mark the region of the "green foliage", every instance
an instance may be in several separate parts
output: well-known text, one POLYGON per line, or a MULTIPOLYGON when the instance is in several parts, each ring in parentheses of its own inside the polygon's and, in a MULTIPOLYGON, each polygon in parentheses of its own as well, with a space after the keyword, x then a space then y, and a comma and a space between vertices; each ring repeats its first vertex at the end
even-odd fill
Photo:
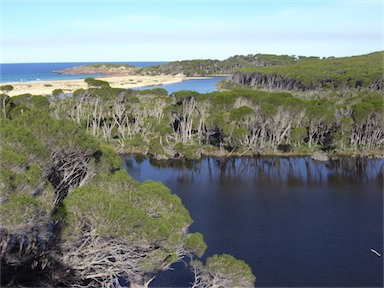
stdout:
POLYGON ((321 59, 314 57, 309 58, 292 62, 287 65, 280 65, 252 68, 244 68, 237 71, 249 74, 254 74, 259 73, 263 75, 278 75, 287 80, 294 79, 297 83, 297 87, 304 89, 330 88, 335 89, 343 87, 352 88, 369 87, 382 77, 384 70, 382 63, 383 61, 383 52, 376 52, 365 55, 339 58, 331 58, 321 59))
POLYGON ((261 110, 264 116, 265 115, 267 117, 273 117, 277 112, 277 106, 273 104, 269 103, 264 103, 262 104, 261 105, 261 110))
POLYGON ((13 90, 15 88, 11 85, 3 85, 1 86, 0 87, 0 91, 1 91, 7 94, 9 92, 13 90))
POLYGON ((18 126, 30 131, 30 133, 44 145, 48 151, 54 151, 62 147, 77 150, 87 150, 96 152, 99 147, 99 142, 93 137, 81 129, 78 125, 73 122, 62 120, 53 119, 47 113, 32 111, 28 113, 25 113, 13 121, 14 125, 18 126))
POLYGON ((13 110, 8 113, 9 114, 11 118, 15 118, 22 114, 26 112, 32 108, 40 110, 44 110, 47 111, 50 105, 49 101, 46 97, 35 95, 27 94, 23 94, 21 95, 15 96, 10 99, 11 102, 12 100, 12 106, 14 106, 10 109, 13 110))
POLYGON ((170 190, 160 183, 150 181, 140 184, 127 175, 125 171, 119 171, 110 176, 97 177, 94 184, 82 186, 69 194, 64 201, 67 213, 65 237, 81 237, 82 227, 89 225, 96 228, 100 236, 117 237, 126 241, 138 241, 142 239, 155 243, 159 243, 166 240, 173 241, 177 238, 181 241, 181 233, 192 221, 187 210, 183 206, 179 197, 170 193, 170 190))
MULTIPOLYGON (((40 142, 38 138, 34 137, 33 133, 30 132, 28 128, 23 125, 21 125, 14 120, 7 123, 1 127, 0 132, 2 139, 2 148, 9 152, 9 151, 21 154, 22 155, 31 161, 33 160, 39 163, 46 163, 46 159, 49 158, 49 152, 45 149, 44 145, 40 142)), ((9 158, 4 155, 4 159, 9 158)), ((7 164, 6 160, 3 164, 7 164)))
POLYGON ((9 196, 8 201, 4 204, 0 205, 0 218, 4 221, 3 225, 17 229, 16 225, 17 226, 28 224, 32 226, 41 224, 41 218, 49 216, 50 211, 53 205, 49 205, 33 198, 26 194, 14 193, 9 196), (38 223, 33 223, 36 221, 38 223))
POLYGON ((198 232, 190 234, 189 234, 185 240, 185 246, 188 251, 190 251, 199 257, 201 257, 207 248, 207 246, 205 242, 203 240, 203 235, 200 233, 196 233, 198 232))
POLYGON ((360 102, 362 103, 355 104, 353 107, 353 117, 355 121, 359 124, 367 121, 370 114, 374 112, 376 110, 374 105, 372 103, 366 102, 360 102))
POLYGON ((209 59, 200 59, 180 61, 176 61, 156 66, 147 67, 141 70, 137 70, 137 73, 144 73, 153 75, 164 74, 170 74, 174 75, 182 73, 187 76, 201 76, 224 75, 232 73, 237 69, 245 67, 260 67, 274 65, 283 65, 290 64, 310 59, 310 57, 303 57, 299 58, 295 56, 264 54, 252 54, 248 55, 236 55, 222 61, 209 59))
POLYGON ((192 265, 197 275, 197 279, 195 279, 195 286, 200 287, 210 287, 214 286, 219 287, 254 287, 256 279, 250 267, 243 261, 239 260, 228 254, 223 254, 221 255, 214 255, 208 258, 205 265, 198 261, 192 261, 192 265))
POLYGON ((108 64, 105 63, 101 64, 95 64, 87 65, 87 66, 95 68, 101 68, 105 67, 109 68, 113 67, 112 68, 116 67, 117 68, 122 67, 131 68, 135 68, 136 66, 128 64, 108 64))
POLYGON ((206 268, 213 273, 221 276, 225 278, 225 277, 232 278, 231 284, 234 285, 231 287, 244 287, 244 283, 253 284, 256 279, 252 272, 251 268, 243 261, 237 259, 230 255, 226 254, 220 255, 215 255, 207 259, 206 268))
POLYGON ((241 128, 235 128, 232 135, 234 139, 240 139, 247 135, 248 134, 248 130, 244 128, 240 127, 241 128))
POLYGON ((99 152, 94 156, 96 156, 96 160, 99 167, 99 170, 104 171, 108 171, 112 172, 118 170, 122 167, 122 161, 121 156, 116 153, 114 149, 109 146, 105 144, 100 144, 99 148, 99 152))
POLYGON ((48 99, 46 97, 42 96, 32 96, 28 103, 33 107, 40 110, 46 110, 48 109, 50 104, 48 99))
POLYGON ((254 110, 251 107, 247 106, 240 106, 242 107, 232 109, 230 112, 230 120, 233 121, 244 121, 245 118, 253 114, 254 114, 254 110))
POLYGON ((115 100, 120 94, 124 92, 124 89, 118 88, 112 88, 107 85, 103 85, 105 86, 101 86, 97 89, 90 89, 88 90, 91 94, 92 97, 96 97, 105 101, 110 100, 115 100))
MULTIPOLYGON (((0 172, 0 179, 3 185, 0 189, 1 194, 4 198, 15 193, 25 193, 33 195, 37 192, 44 189, 46 186, 43 170, 39 165, 30 163, 27 156, 20 153, 20 151, 16 152, 6 148, 2 148, 0 151, 0 155, 2 160, 0 172)), ((48 201, 53 199, 50 198, 48 201)))
POLYGON ((17 105, 23 104, 32 98, 32 94, 30 94, 26 93, 28 94, 23 94, 15 96, 12 97, 13 102, 17 105))
POLYGON ((192 144, 184 144, 180 142, 174 146, 174 149, 186 158, 191 159, 200 158, 200 153, 201 147, 200 145, 192 144))
POLYGON ((73 191, 65 198, 64 203, 66 210, 66 228, 63 234, 64 237, 69 238, 80 237, 84 226, 94 227, 99 235, 105 237, 129 238, 130 234, 134 231, 134 226, 138 223, 142 223, 145 216, 144 213, 132 205, 130 201, 125 201, 103 189, 90 185, 85 185, 73 191))
POLYGON ((214 92, 209 94, 210 96, 211 102, 213 106, 218 109, 223 109, 227 110, 233 107, 233 106, 238 95, 235 93, 231 91, 226 91, 222 92, 214 92))
POLYGON ((109 83, 106 81, 96 79, 92 78, 87 78, 83 81, 86 82, 90 88, 95 88, 110 87, 109 83))
MULTIPOLYGON (((193 221, 180 199, 161 183, 149 181, 142 183, 134 180, 121 168, 122 164, 121 158, 108 144, 102 144, 72 121, 51 118, 40 103, 41 98, 37 97, 35 107, 12 120, 1 118, 0 132, 4 142, 0 150, 1 161, 0 166, 1 196, 0 215, 3 220, 0 228, 26 239, 33 237, 44 240, 45 253, 49 253, 54 241, 65 241, 54 245, 63 245, 62 253, 81 253, 77 245, 94 245, 95 249, 108 247, 111 241, 138 255, 126 256, 138 259, 134 271, 140 276, 147 273, 152 276, 159 270, 165 269, 174 262, 180 260, 184 253, 202 253, 206 247, 200 234, 191 236, 186 231, 193 221), (61 235, 51 235, 49 223, 59 223, 63 228, 61 235), (94 243, 84 236, 90 233, 97 239, 94 243), (100 248, 99 243, 105 245, 100 248)), ((26 95, 17 99, 19 105, 14 107, 24 107, 20 103, 28 103, 34 96, 26 95)), ((57 256, 59 262, 69 265, 70 261, 66 256, 57 256)), ((108 269, 115 264, 108 259, 102 268, 108 269)), ((155 139, 154 146, 160 145, 160 138, 155 139)), ((78 269, 77 263, 70 269, 78 269)))
POLYGON ((149 144, 149 153, 151 153, 155 155, 159 155, 164 154, 164 150, 160 142, 160 137, 155 137, 157 138, 150 139, 149 144))
POLYGON ((52 91, 52 96, 57 97, 61 96, 65 94, 63 90, 61 89, 56 89, 52 91))
POLYGON ((148 95, 155 96, 164 97, 168 96, 168 91, 166 89, 160 88, 153 88, 155 89, 141 90, 138 91, 140 95, 148 95))
POLYGON ((81 89, 78 89, 73 92, 73 97, 76 98, 80 97, 80 96, 85 94, 87 91, 85 89, 79 88, 81 89))
POLYGON ((176 195, 171 193, 169 189, 159 182, 147 181, 140 185, 138 190, 134 201, 136 205, 145 211, 147 215, 151 215, 153 212, 152 218, 165 218, 169 217, 169 220, 173 221, 173 229, 177 230, 185 226, 185 222, 191 224, 192 220, 189 215, 188 211, 184 208, 179 197, 176 195), (180 222, 176 221, 180 219, 180 222), (180 223, 182 223, 180 227, 180 223))
POLYGON ((148 143, 145 142, 142 136, 138 133, 131 138, 128 138, 124 140, 124 146, 128 148, 125 148, 132 153, 132 152, 136 152, 143 153, 143 154, 148 151, 149 147, 148 143))
POLYGON ((298 146, 304 142, 304 139, 307 135, 307 130, 303 127, 299 127, 292 129, 290 133, 290 140, 298 146))
MULTIPOLYGON (((244 89, 201 94, 195 91, 178 91, 167 97, 163 89, 155 89, 142 91, 126 90, 105 87, 88 91, 82 106, 82 113, 80 121, 76 118, 83 126, 90 127, 95 116, 100 118, 97 129, 88 128, 96 135, 111 143, 121 151, 132 153, 148 153, 158 157, 172 157, 177 152, 188 158, 202 157, 202 145, 206 144, 227 149, 236 153, 251 153, 251 151, 269 149, 275 151, 287 144, 295 147, 295 151, 302 151, 308 147, 313 150, 318 145, 329 146, 333 140, 332 135, 339 133, 353 137, 353 133, 357 133, 355 124, 360 120, 359 115, 363 113, 362 105, 375 107, 369 120, 378 123, 382 120, 383 95, 381 91, 366 90, 348 90, 325 94, 321 92, 310 94, 304 91, 301 95, 310 99, 295 97, 289 92, 272 92, 244 89), (348 132, 341 130, 340 121, 344 116, 352 118, 353 122, 348 132), (111 128, 110 136, 106 137, 104 125, 111 128), (119 128, 114 119, 118 113, 120 118, 119 128)), ((60 99, 73 105, 71 117, 75 118, 78 108, 75 103, 67 99, 60 99)), ((300 59, 311 64, 322 60, 312 59, 300 59)), ((380 144, 377 140, 373 146, 380 144)))
POLYGON ((16 106, 11 108, 7 115, 9 119, 14 119, 31 110, 30 109, 30 108, 24 105, 18 105, 16 106))
POLYGON ((198 98, 200 95, 201 94, 195 91, 187 90, 182 90, 180 91, 175 92, 170 96, 172 96, 177 100, 175 101, 181 103, 184 99, 193 98, 191 97, 198 98))

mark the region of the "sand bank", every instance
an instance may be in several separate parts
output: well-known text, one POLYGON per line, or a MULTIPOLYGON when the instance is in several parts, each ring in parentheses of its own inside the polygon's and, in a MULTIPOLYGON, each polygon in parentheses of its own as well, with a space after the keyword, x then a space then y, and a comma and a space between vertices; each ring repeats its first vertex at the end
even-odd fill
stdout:
MULTIPOLYGON (((12 85, 15 89, 9 92, 9 96, 13 96, 28 93, 34 95, 51 95, 52 91, 56 89, 62 89, 66 93, 71 93, 78 89, 86 89, 87 85, 82 78, 81 80, 68 80, 46 81, 18 82, 0 83, 0 86, 7 85, 12 85)), ((126 89, 139 87, 161 85, 175 83, 190 79, 192 78, 181 76, 164 75, 152 76, 139 76, 134 75, 130 76, 119 76, 96 78, 102 80, 107 81, 111 87, 118 88, 126 88, 126 89)))

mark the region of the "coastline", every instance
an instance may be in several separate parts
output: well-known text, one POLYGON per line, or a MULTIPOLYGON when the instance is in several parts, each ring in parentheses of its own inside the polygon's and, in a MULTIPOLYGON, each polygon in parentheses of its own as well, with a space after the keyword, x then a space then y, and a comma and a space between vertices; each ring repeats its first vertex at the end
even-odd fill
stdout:
MULTIPOLYGON (((11 85, 15 88, 7 94, 10 96, 14 96, 24 94, 40 95, 44 96, 51 95, 53 90, 58 89, 62 89, 66 93, 72 93, 78 89, 87 89, 87 83, 85 83, 83 79, 69 80, 48 80, 24 82, 10 82, 0 83, 0 86, 7 85, 11 85)), ((128 76, 110 76, 96 77, 95 79, 106 81, 114 88, 122 88, 126 89, 169 84, 181 82, 186 80, 195 79, 195 77, 188 77, 181 75, 164 75, 148 76, 130 75, 128 76)))

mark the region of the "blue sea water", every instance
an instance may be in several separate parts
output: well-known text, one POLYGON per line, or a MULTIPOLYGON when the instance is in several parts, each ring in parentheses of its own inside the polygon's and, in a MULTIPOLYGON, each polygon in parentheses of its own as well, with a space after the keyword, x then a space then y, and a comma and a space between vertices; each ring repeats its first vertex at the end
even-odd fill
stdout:
MULTIPOLYGON (((67 63, 26 63, 4 64, 0 64, 0 83, 11 82, 39 81, 56 80, 84 79, 91 76, 89 74, 75 75, 66 75, 54 72, 52 71, 78 66, 90 64, 101 64, 106 62, 69 62, 67 63)), ((163 64, 168 62, 108 62, 108 64, 128 64, 136 66, 141 67, 153 66, 163 64)), ((93 78, 94 77, 103 76, 102 74, 91 74, 93 78)))
MULTIPOLYGON (((96 77, 105 76, 102 74, 89 74, 67 75, 58 73, 53 71, 90 64, 101 64, 104 62, 74 62, 70 63, 67 63, 28 63, 6 64, 0 64, 0 83, 15 82, 43 81, 60 80, 83 79, 90 77, 96 77)), ((221 80, 226 77, 206 77, 208 78, 197 79, 193 79, 177 83, 155 86, 151 86, 136 88, 135 89, 141 90, 146 89, 163 88, 167 90, 169 94, 182 90, 189 90, 196 91, 200 93, 209 93, 217 90, 215 85, 221 80)), ((156 66, 168 62, 110 62, 107 64, 128 64, 140 67, 156 66)))

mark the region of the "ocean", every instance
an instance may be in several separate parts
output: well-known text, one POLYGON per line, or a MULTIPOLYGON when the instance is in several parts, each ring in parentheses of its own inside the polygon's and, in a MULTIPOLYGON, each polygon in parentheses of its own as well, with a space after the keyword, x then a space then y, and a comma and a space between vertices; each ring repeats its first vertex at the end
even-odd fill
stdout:
MULTIPOLYGON (((90 64, 102 64, 107 62, 71 62, 66 63, 28 63, 6 64, 0 64, 0 83, 11 82, 43 81, 58 80, 83 79, 91 76, 95 77, 104 76, 101 74, 92 74, 70 75, 66 75, 58 73, 53 72, 54 70, 58 70, 72 67, 76 66, 80 66, 90 64)), ((108 64, 128 64, 136 66, 141 67, 153 66, 163 64, 168 62, 108 62, 108 64)))
MULTIPOLYGON (((90 74, 68 75, 57 73, 53 71, 72 67, 93 64, 102 64, 107 62, 75 62, 69 63, 29 63, 7 64, 0 64, 0 83, 15 82, 45 81, 56 80, 61 80, 84 79, 88 77, 96 77, 105 76, 102 74, 90 74)), ((138 90, 158 88, 163 88, 167 90, 169 94, 181 90, 189 90, 196 91, 200 93, 209 93, 217 90, 216 84, 227 77, 208 77, 203 79, 193 79, 177 83, 155 86, 136 88, 138 90)), ((168 62, 108 62, 108 64, 128 64, 140 67, 154 66, 167 63, 168 62)))

